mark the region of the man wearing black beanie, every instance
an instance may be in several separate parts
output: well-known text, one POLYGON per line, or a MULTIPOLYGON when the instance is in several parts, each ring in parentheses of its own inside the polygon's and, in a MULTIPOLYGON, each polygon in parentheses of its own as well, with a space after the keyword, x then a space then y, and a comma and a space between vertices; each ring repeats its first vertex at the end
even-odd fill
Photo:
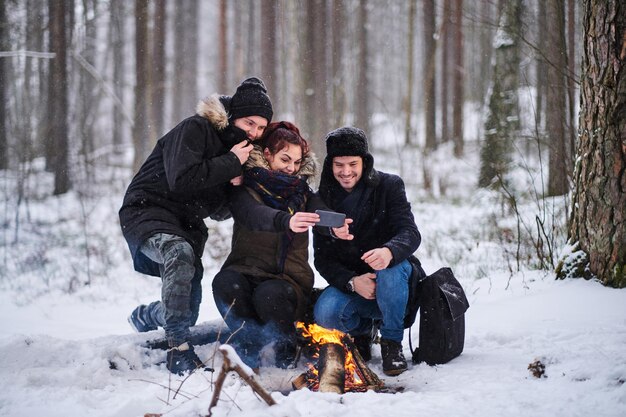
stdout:
POLYGON ((391 376, 398 375, 408 368, 402 349, 403 330, 414 322, 416 314, 406 307, 415 304, 417 281, 426 275, 414 254, 422 240, 405 193, 404 183, 400 177, 374 170, 374 157, 368 151, 367 137, 360 128, 344 127, 330 132, 326 138, 327 155, 322 170, 319 193, 325 204, 333 210, 344 213, 354 221, 349 227, 354 240, 339 240, 314 229, 314 265, 321 275, 330 284, 320 296, 314 308, 315 321, 323 327, 337 329, 352 335, 361 355, 366 360, 371 359, 371 343, 380 326, 383 373, 391 376))
POLYGON ((203 270, 201 258, 209 234, 203 219, 210 217, 222 220, 226 201, 226 188, 230 182, 238 186, 242 173, 242 167, 253 148, 251 142, 260 138, 273 116, 272 106, 264 82, 252 76, 241 83, 232 97, 215 94, 199 102, 194 115, 184 120, 161 138, 128 186, 119 214, 122 231, 131 252, 135 268, 138 272, 160 277, 162 281, 161 300, 136 307, 128 319, 135 331, 144 332, 163 327, 170 347, 167 356, 167 368, 173 373, 181 374, 204 366, 190 343, 190 328, 197 320, 202 296, 201 285, 203 270))

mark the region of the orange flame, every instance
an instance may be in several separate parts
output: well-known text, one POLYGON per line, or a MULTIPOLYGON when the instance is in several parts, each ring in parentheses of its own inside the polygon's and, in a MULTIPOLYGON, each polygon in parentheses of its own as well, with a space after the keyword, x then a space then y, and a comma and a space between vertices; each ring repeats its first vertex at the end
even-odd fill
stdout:
MULTIPOLYGON (((316 355, 319 356, 319 346, 330 342, 344 346, 345 358, 344 366, 345 370, 345 391, 355 390, 363 390, 366 386, 354 360, 352 353, 344 344, 342 339, 347 336, 343 332, 333 329, 327 329, 316 324, 312 324, 306 325, 302 322, 296 322, 296 328, 302 331, 302 336, 311 340, 310 344, 317 346, 316 355)), ((319 377, 317 368, 311 364, 308 364, 309 370, 309 389, 316 390, 319 384, 319 377)))

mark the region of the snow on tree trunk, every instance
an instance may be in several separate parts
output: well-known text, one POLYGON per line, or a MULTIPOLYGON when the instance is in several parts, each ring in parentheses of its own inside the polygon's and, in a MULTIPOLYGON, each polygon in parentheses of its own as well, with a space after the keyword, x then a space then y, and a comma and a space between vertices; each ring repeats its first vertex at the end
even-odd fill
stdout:
MULTIPOLYGON (((569 233, 570 241, 586 255, 576 258, 583 261, 588 260, 588 270, 607 286, 626 288, 626 65, 626 7, 622 0, 586 0, 584 6, 584 35, 581 95, 580 132, 574 178, 575 184, 569 233)), ((557 277, 567 277, 573 269, 584 270, 585 265, 575 265, 569 256, 557 269, 557 277)))

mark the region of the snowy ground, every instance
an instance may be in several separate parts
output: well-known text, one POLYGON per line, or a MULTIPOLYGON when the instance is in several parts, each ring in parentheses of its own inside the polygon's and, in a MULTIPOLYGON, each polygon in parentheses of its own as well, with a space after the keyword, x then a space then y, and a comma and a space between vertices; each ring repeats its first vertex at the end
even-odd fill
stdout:
MULTIPOLYGON (((608 289, 593 281, 575 280, 555 281, 552 272, 532 268, 538 264, 530 231, 521 241, 519 268, 515 258, 518 252, 517 225, 522 232, 536 230, 535 215, 543 218, 562 217, 564 201, 540 201, 520 192, 519 217, 504 207, 496 195, 474 189, 478 154, 469 147, 467 159, 449 161, 445 152, 432 158, 436 198, 422 191, 421 166, 410 152, 375 152, 378 168, 403 174, 423 241, 417 253, 429 273, 445 265, 451 265, 466 291, 471 306, 466 315, 466 340, 464 354, 447 364, 438 366, 415 365, 397 378, 384 377, 386 385, 403 391, 394 394, 368 393, 328 394, 291 390, 291 380, 305 370, 304 362, 294 371, 262 367, 258 380, 279 404, 269 407, 236 375, 229 376, 213 416, 414 416, 626 416, 626 290, 608 289), (545 365, 545 378, 535 378, 527 368, 537 358, 545 365)), ((10 210, 16 205, 11 174, 3 175, 2 191, 6 197, 0 279, 0 416, 142 416, 146 413, 163 413, 168 416, 207 415, 215 376, 210 373, 196 374, 184 381, 169 374, 162 363, 165 352, 140 347, 146 339, 160 336, 158 331, 144 336, 132 333, 125 318, 135 305, 158 298, 159 281, 133 272, 117 223, 116 213, 128 172, 107 172, 90 191, 99 197, 84 198, 77 192, 58 198, 40 196, 20 205, 20 217, 10 210)), ((219 316, 214 307, 208 283, 220 263, 205 256, 206 282, 200 322, 215 321, 219 316)), ((222 255, 231 223, 210 224, 217 239, 211 245, 217 258, 222 255)), ((197 348, 200 358, 211 360, 217 370, 221 360, 215 343, 197 348)), ((382 377, 379 347, 375 346, 371 368, 382 377)), ((29 185, 49 187, 50 179, 43 174, 29 185)), ((563 236, 555 236, 556 248, 563 247, 563 236)), ((412 338, 417 345, 418 327, 413 327, 412 338)), ((406 356, 410 356, 407 333, 404 344, 406 356)), ((517 189, 533 189, 534 183, 517 189)), ((318 276, 317 286, 325 285, 318 276)))

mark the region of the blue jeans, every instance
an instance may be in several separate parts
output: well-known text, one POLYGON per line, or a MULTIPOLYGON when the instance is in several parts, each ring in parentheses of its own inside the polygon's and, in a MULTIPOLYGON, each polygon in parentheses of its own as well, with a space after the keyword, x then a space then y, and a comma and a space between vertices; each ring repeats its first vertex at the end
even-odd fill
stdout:
POLYGON ((412 270, 410 263, 406 260, 399 264, 376 273, 376 300, 365 299, 356 293, 346 293, 334 287, 327 287, 320 296, 314 307, 314 313, 315 321, 323 327, 336 329, 354 336, 367 334, 371 328, 373 320, 382 320, 380 331, 382 338, 402 342, 404 330, 403 322, 409 293, 408 283, 412 270))
POLYGON ((195 254, 191 245, 183 238, 175 235, 164 233, 157 233, 149 238, 142 244, 140 251, 159 265, 162 282, 161 300, 150 303, 147 308, 145 320, 155 326, 163 327, 170 346, 177 346, 190 339, 190 332, 189 328, 195 324, 199 314, 199 309, 202 297, 201 281, 203 273, 201 261, 195 254))

